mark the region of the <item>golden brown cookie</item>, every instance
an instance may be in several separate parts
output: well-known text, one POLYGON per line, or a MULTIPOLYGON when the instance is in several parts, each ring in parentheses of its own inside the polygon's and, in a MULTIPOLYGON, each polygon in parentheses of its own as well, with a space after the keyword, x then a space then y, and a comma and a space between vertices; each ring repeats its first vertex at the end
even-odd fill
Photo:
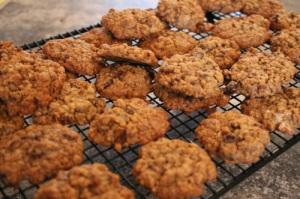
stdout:
POLYGON ((77 166, 68 171, 60 171, 56 177, 40 187, 35 195, 35 199, 52 199, 56 198, 63 199, 76 199, 74 198, 87 199, 95 198, 102 199, 134 199, 134 193, 130 190, 120 184, 119 176, 109 171, 107 167, 103 164, 96 163, 89 165, 77 166))
POLYGON ((167 58, 172 56, 176 54, 184 54, 188 52, 196 46, 197 42, 194 38, 187 34, 183 32, 179 32, 169 31, 170 30, 162 32, 158 37, 148 39, 141 44, 141 48, 148 49, 154 52, 157 57, 161 59, 167 58))
POLYGON ((199 41, 198 45, 193 49, 191 53, 197 53, 198 50, 203 51, 215 61, 220 67, 222 69, 230 68, 239 58, 241 53, 240 50, 239 46, 235 41, 228 39, 224 39, 217 37, 213 36, 209 36, 209 37, 199 41))
POLYGON ((198 0, 202 8, 207 12, 212 12, 216 11, 224 13, 229 13, 239 11, 242 9, 243 5, 243 0, 198 0))
POLYGON ((100 74, 97 75, 96 88, 99 93, 102 97, 108 98, 114 100, 121 98, 145 98, 148 93, 150 92, 151 88, 151 79, 148 73, 145 69, 135 66, 125 64, 121 64, 123 65, 118 65, 114 66, 106 67, 102 69, 100 74))
POLYGON ((143 49, 135 46, 130 46, 126 44, 114 44, 110 45, 106 44, 103 44, 99 50, 99 55, 103 58, 108 59, 114 61, 123 61, 132 63, 137 64, 144 64, 156 67, 158 63, 158 61, 155 55, 152 51, 143 49))
POLYGON ((227 87, 230 90, 236 91, 246 96, 251 97, 262 97, 269 96, 282 91, 282 87, 288 84, 293 77, 297 71, 293 63, 286 57, 282 53, 278 52, 272 53, 264 52, 260 52, 256 49, 251 49, 235 64, 234 64, 230 70, 229 74, 231 81, 227 87))
POLYGON ((206 119, 201 122, 199 127, 195 130, 200 142, 205 149, 211 156, 215 157, 220 158, 227 163, 237 163, 250 164, 258 161, 260 156, 263 152, 266 146, 270 141, 270 137, 268 131, 262 128, 262 125, 253 118, 242 114, 238 112, 231 111, 223 113, 217 112, 212 114, 206 119))
POLYGON ((255 47, 261 45, 270 39, 271 35, 269 31, 270 22, 262 16, 258 15, 252 15, 247 17, 223 19, 217 22, 212 30, 212 34, 221 38, 226 39, 230 39, 236 42, 240 47, 245 49, 251 47, 255 47))
POLYGON ((83 40, 88 43, 93 44, 97 47, 100 48, 102 44, 108 44, 121 43, 121 41, 113 37, 112 33, 111 33, 103 27, 98 27, 100 28, 94 28, 87 32, 80 35, 79 39, 83 40))
POLYGON ((93 75, 97 73, 103 66, 99 57, 97 53, 98 49, 93 45, 85 42, 85 41, 78 39, 69 38, 65 39, 49 40, 43 47, 43 53, 50 59, 57 62, 66 68, 68 71, 85 75, 93 75))
POLYGON ((26 180, 34 184, 38 184, 44 181, 46 178, 54 176, 58 171, 72 168, 72 167, 81 163, 83 159, 83 144, 79 134, 68 128, 58 124, 54 124, 52 125, 47 125, 43 126, 37 125, 32 125, 22 130, 20 130, 1 139, 0 140, 0 158, 1 162, 0 167, 0 173, 5 179, 8 184, 14 185, 18 185, 21 181, 26 180))
POLYGON ((273 16, 284 9, 282 3, 278 0, 243 0, 243 7, 242 12, 248 15, 250 15, 255 14, 260 15, 268 19, 272 18, 273 16))
POLYGON ((215 107, 215 105, 224 106, 228 103, 229 99, 229 97, 223 94, 223 92, 218 93, 216 96, 212 96, 208 98, 202 97, 204 98, 197 98, 185 95, 186 94, 173 92, 172 91, 166 88, 165 88, 158 84, 155 84, 154 88, 154 92, 156 96, 160 98, 160 100, 164 102, 164 106, 169 109, 178 110, 182 110, 183 112, 190 113, 194 112, 200 109, 203 109, 209 112, 210 112, 214 111, 215 107))
POLYGON ((101 145, 106 146, 114 146, 115 149, 119 151, 124 147, 135 144, 145 144, 152 141, 164 136, 169 126, 168 117, 167 113, 163 109, 151 107, 147 102, 141 99, 135 98, 130 99, 119 99, 114 102, 114 108, 108 109, 102 114, 95 119, 91 124, 89 132, 89 139, 94 142, 101 145))
POLYGON ((203 52, 199 52, 194 55, 185 54, 187 55, 175 55, 168 59, 166 59, 160 68, 156 76, 156 82, 165 87, 175 92, 183 93, 186 95, 198 98, 206 96, 207 97, 214 96, 221 91, 219 87, 223 84, 223 75, 221 70, 217 64, 203 52))
POLYGON ((56 63, 50 60, 45 60, 34 54, 30 54, 14 47, 12 43, 8 42, 0 42, 0 98, 6 105, 10 116, 20 115, 21 116, 31 114, 39 107, 45 107, 59 94, 63 85, 65 78, 65 72, 63 67, 56 63))
POLYGON ((298 64, 300 64, 300 29, 292 28, 293 29, 288 29, 282 30, 279 34, 272 37, 271 41, 271 45, 272 51, 281 51, 295 63, 298 64))
POLYGON ((242 107, 244 113, 253 117, 263 124, 264 127, 272 131, 278 130, 291 135, 295 133, 296 129, 300 124, 300 88, 289 88, 283 93, 279 93, 272 96, 267 97, 263 98, 257 98, 251 99, 245 103, 242 107))
POLYGON ((136 9, 125 9, 121 11, 118 11, 114 9, 110 9, 108 13, 103 17, 101 22, 104 27, 113 33, 114 36, 119 39, 142 39, 157 33, 163 30, 165 26, 153 12, 148 10, 136 9))
POLYGON ((205 18, 205 14, 200 5, 194 0, 160 0, 157 9, 157 15, 164 21, 175 26, 180 29, 188 29, 191 31, 195 32, 199 32, 204 23, 205 18))
POLYGON ((276 15, 272 17, 271 22, 271 28, 274 30, 279 30, 288 29, 293 27, 296 28, 300 28, 300 14, 293 12, 284 11, 276 14, 276 15))
POLYGON ((33 122, 39 124, 43 124, 60 123, 65 125, 70 124, 78 124, 82 125, 90 123, 94 118, 98 114, 102 113, 105 107, 105 103, 104 100, 96 98, 96 90, 94 85, 82 80, 76 79, 71 79, 65 82, 61 94, 55 100, 51 102, 47 108, 39 109, 34 113, 33 122))
POLYGON ((177 199, 188 198, 201 195, 204 191, 204 183, 214 180, 217 175, 216 168, 213 162, 205 151, 195 144, 189 143, 179 140, 170 140, 163 138, 155 142, 152 142, 142 147, 140 154, 140 158, 135 165, 133 169, 133 174, 136 178, 137 182, 146 187, 157 196, 162 199, 177 199))

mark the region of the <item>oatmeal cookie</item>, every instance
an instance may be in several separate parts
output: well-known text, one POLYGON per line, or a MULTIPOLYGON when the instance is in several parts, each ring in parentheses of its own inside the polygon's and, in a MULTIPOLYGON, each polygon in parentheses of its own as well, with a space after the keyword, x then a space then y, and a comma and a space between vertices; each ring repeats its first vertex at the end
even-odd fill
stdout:
POLYGON ((185 95, 181 93, 172 92, 172 91, 159 85, 160 84, 155 84, 154 88, 154 92, 156 96, 160 98, 164 103, 164 106, 169 109, 180 110, 187 113, 191 113, 200 109, 203 109, 209 112, 210 112, 214 111, 215 105, 224 106, 228 103, 229 99, 229 97, 225 95, 221 92, 215 96, 209 97, 211 98, 197 98, 185 95))
POLYGON ((242 9, 243 5, 243 0, 198 0, 198 1, 203 9, 207 12, 212 12, 216 11, 224 13, 229 13, 239 11, 242 9))
POLYGON ((239 46, 235 41, 228 39, 223 39, 218 37, 212 36, 210 36, 200 41, 196 47, 192 50, 192 53, 197 53, 198 50, 203 51, 215 61, 220 67, 222 69, 230 68, 239 58, 241 53, 240 50, 239 46))
POLYGON ((161 33, 158 37, 154 38, 150 38, 141 44, 141 48, 148 49, 154 52, 157 57, 161 59, 167 58, 172 56, 176 54, 185 54, 196 46, 197 42, 194 38, 187 34, 183 32, 178 32, 170 31, 168 30, 161 33))
POLYGON ((248 15, 250 15, 255 14, 260 15, 268 19, 272 18, 276 13, 280 12, 284 9, 282 3, 278 0, 243 0, 243 7, 242 12, 248 15))
POLYGON ((269 31, 270 22, 262 16, 258 15, 252 15, 246 17, 225 19, 218 21, 212 30, 212 34, 221 38, 226 39, 230 39, 236 42, 240 47, 245 49, 251 47, 255 47, 260 45, 269 40, 271 36, 271 34, 269 31))
POLYGON ((126 44, 112 44, 114 45, 103 44, 100 49, 99 51, 99 55, 104 58, 107 59, 114 61, 124 61, 136 64, 144 64, 156 67, 158 63, 158 61, 154 53, 150 50, 145 50, 141 48, 133 46, 130 46, 126 44))
POLYGON ((272 16, 271 23, 271 29, 274 30, 279 30, 288 29, 293 27, 298 28, 300 28, 300 14, 293 12, 284 11, 284 12, 277 13, 273 18, 272 16))
POLYGON ((40 187, 35 195, 35 199, 49 199, 53 198, 66 199, 72 198, 89 199, 93 198, 106 199, 134 199, 134 193, 130 190, 120 184, 119 176, 109 171, 107 167, 103 164, 97 163, 89 165, 77 166, 68 171, 60 171, 56 177, 40 187))
POLYGON ((96 86, 97 91, 99 92, 102 97, 108 98, 114 100, 121 98, 145 98, 148 93, 150 92, 151 88, 151 79, 148 73, 145 69, 138 67, 125 64, 120 65, 107 67, 102 69, 100 74, 97 75, 96 86))
POLYGON ((292 62, 280 52, 271 53, 265 52, 260 52, 256 49, 250 49, 237 63, 233 65, 229 73, 231 81, 227 86, 228 90, 236 91, 246 96, 251 97, 262 97, 269 96, 282 91, 282 87, 288 84, 293 77, 297 71, 292 62))
POLYGON ((136 98, 130 99, 119 99, 114 102, 114 108, 108 109, 102 114, 95 119, 91 124, 89 132, 89 139, 94 142, 101 145, 106 146, 114 146, 115 149, 119 151, 124 147, 134 144, 145 144, 149 142, 157 139, 164 136, 169 126, 168 117, 167 113, 163 109, 159 108, 155 108, 148 105, 144 100, 136 98))
POLYGON ((278 35, 274 36, 271 40, 271 45, 272 51, 281 51, 295 63, 298 64, 300 64, 300 29, 284 29, 286 30, 282 30, 278 35))
POLYGON ((263 98, 257 98, 251 99, 245 103, 242 107, 244 113, 253 117, 263 124, 264 127, 272 131, 278 130, 291 135, 295 133, 295 129, 300 125, 300 88, 288 88, 285 92, 281 93, 271 96, 263 98))
POLYGON ((162 199, 177 199, 188 198, 201 195, 204 191, 203 186, 205 182, 214 180, 216 178, 217 174, 216 168, 213 162, 205 151, 195 144, 189 143, 179 140, 170 140, 163 138, 155 142, 152 142, 142 147, 140 153, 140 158, 135 165, 133 169, 133 174, 136 178, 137 182, 148 188, 157 196, 162 199))
POLYGON ((212 114, 206 119, 201 122, 199 127, 195 130, 200 142, 209 154, 213 157, 221 158, 227 163, 237 163, 250 164, 258 161, 260 156, 263 152, 266 146, 270 141, 270 136, 268 131, 262 128, 262 125, 253 118, 249 116, 240 113, 238 112, 231 111, 223 113, 217 112, 212 114))
POLYGON ((158 6, 157 10, 157 14, 162 20, 175 26, 180 29, 188 29, 191 31, 195 32, 199 32, 205 21, 205 14, 200 5, 194 0, 160 0, 158 6))
POLYGON ((103 27, 98 27, 100 28, 94 28, 87 32, 80 35, 79 39, 83 40, 88 43, 93 44, 97 47, 100 48, 102 44, 108 44, 121 43, 121 41, 113 37, 113 35, 107 30, 103 27))
POLYGON ((157 33, 163 30, 165 26, 159 19, 154 12, 148 10, 136 9, 127 9, 120 11, 115 10, 110 8, 109 13, 102 17, 101 23, 104 27, 113 33, 114 36, 119 39, 142 39, 157 33))
POLYGON ((219 86, 223 84, 223 75, 221 70, 217 64, 203 52, 198 51, 197 55, 175 55, 168 59, 166 59, 160 68, 156 76, 156 82, 165 87, 175 92, 183 93, 189 96, 196 97, 196 98, 206 96, 208 97, 213 96, 220 91, 219 86))
POLYGON ((8 184, 14 185, 18 185, 21 181, 26 180, 34 184, 38 184, 44 181, 46 178, 54 176, 60 170, 64 170, 72 168, 72 167, 81 163, 83 159, 82 150, 83 152, 83 144, 79 134, 64 126, 57 124, 47 125, 43 126, 37 125, 33 125, 9 135, 0 140, 0 174, 5 177, 8 184))
POLYGON ((70 79, 64 83, 64 85, 60 95, 55 100, 51 102, 47 108, 40 109, 35 112, 33 118, 34 123, 41 124, 49 124, 58 122, 65 125, 74 123, 82 125, 87 124, 98 114, 102 113, 105 107, 105 103, 104 100, 96 98, 96 91, 95 86, 85 81, 77 79, 70 79))
POLYGON ((23 117, 17 116, 12 117, 8 115, 8 112, 4 103, 0 101, 0 139, 3 137, 8 135, 22 128, 24 124, 23 119, 23 117))
POLYGON ((49 40, 43 47, 43 53, 50 59, 57 62, 66 68, 68 71, 85 75, 93 75, 97 73, 103 66, 99 57, 97 53, 98 49, 93 45, 85 42, 84 40, 68 38, 66 39, 49 40))
POLYGON ((21 116, 31 114, 39 107, 45 107, 60 93, 65 79, 65 71, 63 67, 56 63, 50 60, 46 60, 34 55, 21 50, 14 47, 12 43, 6 42, 0 42, 0 98, 6 105, 10 116, 14 116, 18 115, 21 116))

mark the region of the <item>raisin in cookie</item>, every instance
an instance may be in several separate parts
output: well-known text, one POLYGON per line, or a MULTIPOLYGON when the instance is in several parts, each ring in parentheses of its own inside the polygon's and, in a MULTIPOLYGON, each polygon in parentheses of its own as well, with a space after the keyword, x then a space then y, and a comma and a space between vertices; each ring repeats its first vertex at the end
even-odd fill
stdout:
POLYGON ((134 166, 133 170, 133 174, 136 178, 137 182, 148 188, 157 196, 162 199, 177 199, 188 198, 201 195, 204 191, 204 183, 214 180, 217 175, 216 168, 213 162, 205 151, 195 144, 189 143, 179 140, 170 140, 163 138, 155 142, 150 143, 142 147, 140 154, 140 158, 134 166))
POLYGON ((219 86, 223 84, 223 75, 221 70, 217 64, 203 52, 198 51, 197 55, 175 55, 170 58, 165 60, 161 67, 156 76, 156 82, 165 87, 170 89, 175 92, 183 93, 189 96, 196 97, 201 97, 205 96, 208 97, 213 96, 220 91, 219 86))
POLYGON ((114 44, 110 45, 106 44, 103 44, 99 50, 99 55, 103 58, 108 59, 114 61, 123 61, 132 63, 137 64, 144 64, 156 67, 158 63, 158 61, 154 53, 150 50, 146 50, 138 47, 132 46, 130 46, 126 44, 114 44))
POLYGON ((149 142, 157 139, 164 136, 169 126, 168 118, 167 114, 163 109, 159 108, 155 108, 148 105, 144 100, 136 98, 130 99, 119 99, 114 102, 114 108, 108 109, 102 114, 95 119, 91 124, 89 132, 89 139, 94 142, 101 145, 106 146, 114 146, 115 149, 119 151, 124 147, 134 144, 145 144, 149 142))
POLYGON ((235 41, 228 39, 223 39, 218 37, 212 36, 210 36, 200 41, 199 42, 197 46, 192 50, 192 53, 197 53, 197 51, 202 50, 216 62, 220 67, 222 69, 230 68, 239 58, 241 53, 240 50, 239 46, 235 41))
POLYGON ((250 15, 255 14, 260 15, 268 19, 272 18, 275 14, 283 10, 283 6, 281 2, 278 0, 243 0, 243 7, 242 12, 248 15, 250 15))
POLYGON ((110 8, 109 13, 102 17, 102 25, 107 29, 112 32, 115 37, 119 39, 141 39, 150 36, 159 32, 163 30, 165 26, 153 12, 148 10, 134 9, 127 9, 120 11, 115 10, 110 8))
POLYGON ((269 40, 271 36, 271 34, 269 31, 270 22, 262 16, 258 15, 252 15, 247 17, 235 18, 224 19, 217 22, 212 30, 212 35, 220 37, 224 39, 230 39, 236 42, 240 47, 245 49, 251 47, 255 47, 260 45, 269 40))
POLYGON ((65 82, 61 93, 58 98, 51 102, 47 108, 39 109, 34 113, 33 122, 39 124, 49 124, 53 123, 58 122, 65 125, 74 123, 82 125, 87 124, 92 121, 94 117, 98 114, 102 113, 105 107, 105 103, 104 100, 96 98, 96 91, 95 86, 85 81, 77 79, 71 79, 65 82))
POLYGON ((202 8, 207 12, 212 12, 216 11, 224 13, 229 13, 239 11, 242 9, 243 5, 243 0, 198 0, 202 8))
POLYGON ((134 193, 130 190, 120 184, 119 176, 109 171, 107 167, 103 164, 96 163, 89 165, 77 166, 68 171, 60 171, 56 177, 40 187, 35 195, 35 199, 55 198, 64 199, 74 198, 87 199, 95 198, 104 199, 134 199, 134 193))
POLYGON ((300 88, 288 88, 285 92, 276 94, 275 95, 263 98, 257 98, 251 99, 245 103, 242 107, 244 113, 253 117, 263 124, 264 127, 272 131, 277 130, 291 135, 295 133, 295 129, 300 125, 300 88))
POLYGON ((228 90, 236 91, 248 97, 262 97, 269 96, 282 91, 282 87, 288 84, 293 77, 297 71, 293 63, 286 57, 282 53, 278 52, 272 53, 264 52, 260 52, 256 49, 250 49, 237 63, 233 65, 229 72, 229 74, 231 81, 227 86, 228 90))
POLYGON ((281 51, 295 63, 298 64, 300 64, 300 29, 292 28, 293 29, 288 29, 282 30, 279 34, 272 37, 271 42, 271 46, 273 51, 281 51))
POLYGON ((150 92, 151 88, 151 79, 148 73, 145 69, 135 66, 125 64, 121 64, 123 65, 118 65, 114 66, 106 67, 102 69, 100 74, 97 75, 96 86, 97 91, 99 92, 102 97, 108 98, 114 100, 121 98, 145 98, 148 93, 150 92))
POLYGON ((271 23, 271 28, 274 30, 279 30, 288 29, 293 27, 298 28, 300 28, 300 14, 293 12, 284 11, 279 13, 277 13, 273 18, 272 16, 271 23))
POLYGON ((141 48, 148 49, 154 52, 157 57, 161 59, 167 58, 172 56, 176 54, 184 54, 186 53, 195 47, 197 43, 198 42, 189 35, 183 32, 178 32, 170 31, 168 30, 161 33, 158 37, 154 38, 150 38, 145 41, 141 43, 141 48))
POLYGON ((221 158, 227 163, 239 163, 250 164, 258 161, 260 156, 263 152, 266 146, 270 141, 270 137, 268 131, 262 128, 262 125, 253 118, 249 116, 242 114, 238 112, 231 111, 223 113, 217 112, 211 115, 206 119, 201 122, 199 127, 195 130, 200 142, 209 154, 213 157, 221 158))
POLYGON ((64 126, 57 124, 52 125, 47 125, 43 126, 37 125, 32 125, 7 136, 0 140, 0 158, 1 162, 0 167, 0 174, 5 177, 5 180, 12 185, 18 185, 21 181, 26 180, 34 184, 42 183, 46 178, 54 176, 58 171, 72 168, 72 167, 81 163, 83 159, 82 150, 83 152, 83 144, 79 134, 64 126))
POLYGON ((180 29, 188 29, 191 31, 195 32, 199 32, 204 23, 205 18, 205 14, 200 5, 194 0, 160 0, 157 9, 157 15, 164 21, 175 26, 180 29))
POLYGON ((54 61, 42 59, 34 54, 30 54, 14 47, 12 43, 8 42, 0 42, 0 99, 6 104, 9 115, 14 116, 18 115, 21 116, 31 114, 39 107, 46 107, 55 97, 59 95, 65 80, 65 69, 54 61))
POLYGON ((85 41, 78 39, 66 38, 68 39, 49 40, 43 47, 43 53, 50 59, 57 62, 63 66, 69 71, 80 74, 85 75, 93 75, 97 73, 101 69, 103 65, 97 53, 97 48, 93 45, 85 42, 85 41))

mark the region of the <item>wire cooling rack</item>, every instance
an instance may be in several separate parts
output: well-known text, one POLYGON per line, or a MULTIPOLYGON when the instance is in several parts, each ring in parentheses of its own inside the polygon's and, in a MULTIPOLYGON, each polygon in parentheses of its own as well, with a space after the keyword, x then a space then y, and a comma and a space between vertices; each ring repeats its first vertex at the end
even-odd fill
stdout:
MULTIPOLYGON (((284 152, 295 144, 300 141, 300 130, 298 127, 296 135, 289 136, 276 131, 271 132, 271 142, 267 147, 259 161, 251 165, 237 164, 233 165, 229 165, 220 160, 214 160, 218 170, 218 176, 215 182, 205 184, 206 191, 204 195, 197 198, 213 199, 217 198, 245 179, 249 176, 284 152)), ((107 148, 91 143, 87 138, 89 126, 83 126, 74 125, 69 126, 80 134, 84 143, 84 153, 85 159, 84 164, 89 163, 100 162, 106 164, 110 169, 121 177, 121 182, 126 186, 135 191, 137 198, 154 198, 149 191, 136 183, 131 173, 132 168, 138 158, 139 146, 132 146, 120 153, 111 148, 107 148)), ((183 112, 170 110, 165 109, 168 113, 171 126, 166 136, 171 139, 181 139, 190 142, 199 143, 194 134, 194 130, 203 119, 207 117, 207 113, 203 111, 196 112, 191 115, 184 114, 183 112)), ((9 187, 0 181, 0 198, 6 199, 10 198, 17 199, 28 199, 33 198, 35 192, 38 187, 27 182, 23 182, 18 188, 9 187)), ((61 39, 69 37, 77 38, 81 34, 95 27, 101 26, 98 24, 52 37, 48 39, 44 39, 22 46, 24 50, 31 50, 39 48, 48 40, 55 39, 61 39)), ((246 98, 243 95, 235 94, 231 96, 229 104, 224 107, 218 107, 219 111, 240 110, 240 106, 246 98)), ((237 12, 226 15, 219 13, 210 13, 207 17, 208 21, 213 22, 224 18, 235 17, 239 17, 244 14, 237 12)), ((297 66, 298 72, 288 86, 293 87, 300 88, 300 66, 297 66)), ((162 103, 153 93, 149 93, 147 99, 156 106, 164 108, 162 103)), ((188 32, 187 30, 182 30, 196 39, 200 40, 208 36, 208 33, 197 34, 188 32)), ((79 78, 91 83, 95 83, 95 76, 79 76, 79 78)), ((270 44, 265 44, 257 48, 263 51, 270 51, 270 44)), ((27 126, 31 123, 31 117, 30 116, 23 118, 27 126)), ((111 105, 111 100, 106 102, 111 105)), ((178 31, 174 27, 171 29, 178 31)))

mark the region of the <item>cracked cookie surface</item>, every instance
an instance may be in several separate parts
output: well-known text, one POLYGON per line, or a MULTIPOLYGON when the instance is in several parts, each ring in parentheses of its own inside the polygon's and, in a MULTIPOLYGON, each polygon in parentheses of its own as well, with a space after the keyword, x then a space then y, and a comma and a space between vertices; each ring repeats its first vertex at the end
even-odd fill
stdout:
POLYGON ((147 102, 141 99, 135 98, 130 99, 119 99, 114 102, 114 107, 106 110, 103 114, 99 115, 91 124, 88 137, 92 141, 98 144, 105 146, 114 146, 115 149, 119 151, 123 148, 135 144, 145 144, 152 141, 164 136, 169 126, 168 117, 167 113, 163 109, 151 107, 147 102))
POLYGON ((119 181, 120 181, 119 176, 109 171, 107 167, 103 164, 96 163, 89 165, 77 166, 68 171, 60 171, 56 177, 40 187, 35 195, 35 199, 55 198, 66 199, 73 198, 88 199, 92 198, 107 199, 134 199, 134 193, 126 187, 121 185, 119 181))
POLYGON ((204 191, 204 183, 215 179, 217 174, 215 165, 205 151, 195 144, 189 143, 179 140, 170 140, 163 138, 155 142, 152 142, 142 147, 140 153, 140 158, 134 166, 133 170, 133 174, 136 178, 137 182, 151 190, 157 197, 164 199, 177 199, 188 198, 201 195, 204 191))
POLYGON ((284 9, 282 3, 278 0, 243 0, 243 7, 242 12, 243 12, 248 15, 251 15, 255 14, 260 15, 268 19, 272 18, 275 14, 283 10, 284 9))
POLYGON ((43 126, 37 125, 32 125, 24 129, 7 136, 0 140, 0 159, 2 163, 0 165, 0 174, 4 176, 6 181, 9 184, 14 185, 18 185, 21 181, 26 180, 34 184, 38 184, 44 181, 46 178, 54 176, 58 171, 72 168, 72 167, 81 163, 83 159, 83 144, 79 134, 68 128, 58 124, 54 124, 52 125, 47 125, 43 126))
POLYGON ((300 28, 300 14, 293 12, 283 11, 285 12, 281 12, 272 17, 271 22, 271 28, 274 30, 280 30, 292 28, 300 28))
POLYGON ((296 128, 300 125, 300 88, 290 88, 281 93, 275 94, 275 95, 263 98, 257 98, 251 99, 241 106, 244 113, 253 117, 263 124, 264 127, 272 131, 278 130, 285 133, 292 135, 296 132, 296 128))
POLYGON ((147 71, 140 67, 123 64, 121 65, 111 66, 103 68, 100 74, 97 75, 96 88, 100 95, 103 97, 114 100, 121 98, 145 98, 148 93, 150 92, 151 88, 151 79, 147 71))
POLYGON ((197 135, 201 144, 211 156, 216 158, 220 158, 227 163, 237 163, 250 164, 258 161, 260 156, 263 152, 266 145, 270 142, 270 138, 268 130, 263 129, 261 124, 253 118, 249 116, 240 113, 238 112, 230 111, 223 113, 217 112, 212 114, 206 119, 201 122, 199 126, 196 130, 197 135))
POLYGON ((252 15, 246 17, 234 18, 224 19, 217 22, 212 30, 212 34, 221 38, 226 39, 230 39, 236 42, 240 47, 245 49, 251 47, 255 47, 260 45, 270 39, 271 35, 269 32, 270 21, 259 15, 252 15))

